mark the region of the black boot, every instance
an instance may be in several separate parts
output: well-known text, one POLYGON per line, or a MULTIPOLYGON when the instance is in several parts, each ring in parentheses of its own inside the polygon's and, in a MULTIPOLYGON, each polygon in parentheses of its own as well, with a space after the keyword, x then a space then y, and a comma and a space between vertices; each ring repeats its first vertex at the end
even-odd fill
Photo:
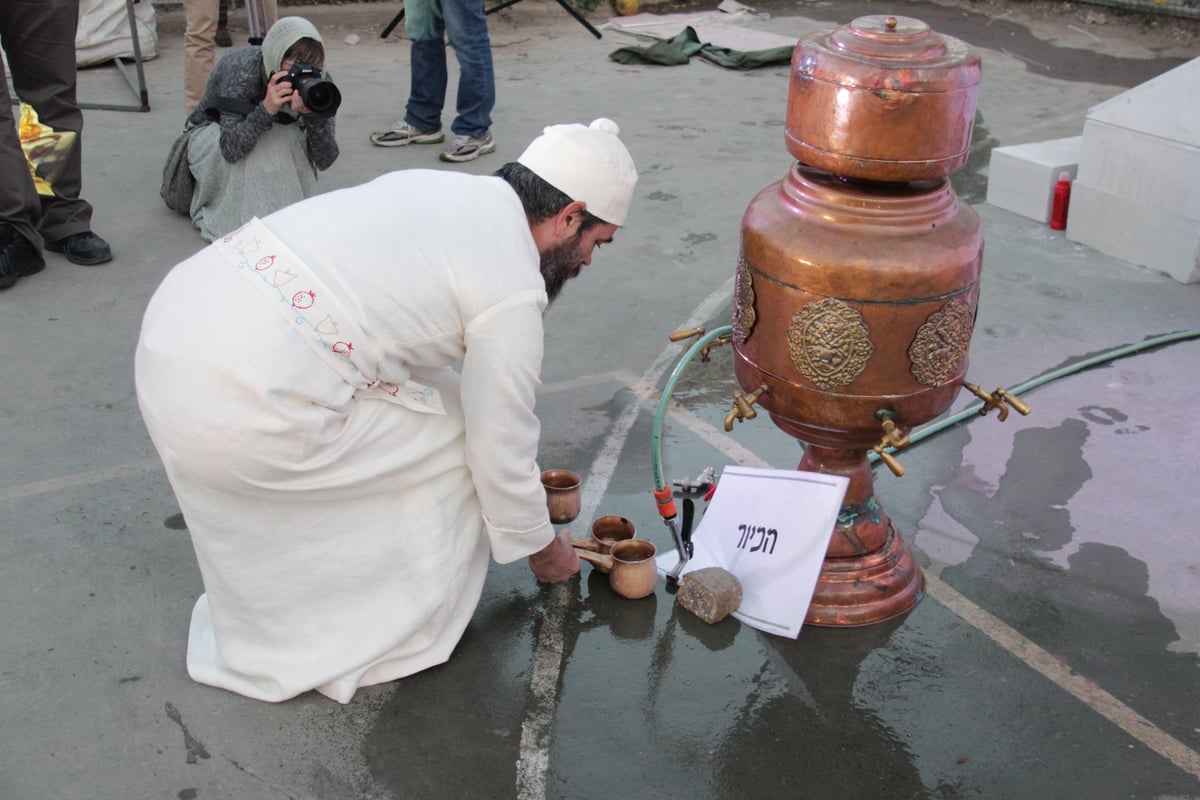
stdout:
POLYGON ((46 240, 44 249, 58 253, 63 253, 71 263, 88 266, 107 262, 112 259, 111 248, 105 240, 90 231, 83 231, 54 241, 46 240))
POLYGON ((0 224, 0 289, 8 288, 15 284, 19 278, 32 275, 44 269, 44 259, 32 243, 18 233, 9 224, 0 224))

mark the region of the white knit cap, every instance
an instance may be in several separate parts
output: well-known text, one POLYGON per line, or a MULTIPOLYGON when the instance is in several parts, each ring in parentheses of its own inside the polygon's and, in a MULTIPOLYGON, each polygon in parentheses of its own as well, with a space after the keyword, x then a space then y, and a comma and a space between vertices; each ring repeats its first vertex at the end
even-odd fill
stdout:
POLYGON ((533 141, 518 159, 520 163, 572 199, 586 204, 587 211, 609 224, 620 226, 625 223, 638 175, 631 156, 619 137, 619 126, 611 119, 601 118, 586 126, 579 124, 563 124, 546 127, 542 135, 533 141))

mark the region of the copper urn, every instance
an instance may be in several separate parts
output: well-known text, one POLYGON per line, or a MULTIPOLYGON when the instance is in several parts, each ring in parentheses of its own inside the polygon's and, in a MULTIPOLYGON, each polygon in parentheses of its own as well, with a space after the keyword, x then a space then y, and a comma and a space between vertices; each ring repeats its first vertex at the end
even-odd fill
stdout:
POLYGON ((888 453, 911 429, 947 411, 963 383, 978 297, 983 244, 977 213, 956 196, 947 177, 966 160, 980 60, 962 43, 933 33, 916 19, 865 16, 837 31, 805 37, 795 49, 787 119, 787 147, 798 160, 781 180, 758 193, 744 214, 732 320, 735 375, 779 428, 807 445, 798 468, 848 476, 850 483, 806 619, 809 624, 843 626, 876 623, 909 611, 923 595, 924 580, 910 549, 875 497, 870 454, 873 450, 900 475, 903 470, 888 453))

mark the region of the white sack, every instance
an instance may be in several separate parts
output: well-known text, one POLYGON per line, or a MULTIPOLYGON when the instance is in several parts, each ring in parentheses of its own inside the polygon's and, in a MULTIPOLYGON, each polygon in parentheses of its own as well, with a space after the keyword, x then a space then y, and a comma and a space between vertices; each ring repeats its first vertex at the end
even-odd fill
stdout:
MULTIPOLYGON (((77 63, 79 67, 91 66, 108 62, 115 58, 133 59, 135 55, 131 35, 126 0, 81 0, 76 43, 77 63)), ((151 0, 138 0, 133 6, 142 60, 148 60, 158 56, 158 42, 155 11, 151 0)))

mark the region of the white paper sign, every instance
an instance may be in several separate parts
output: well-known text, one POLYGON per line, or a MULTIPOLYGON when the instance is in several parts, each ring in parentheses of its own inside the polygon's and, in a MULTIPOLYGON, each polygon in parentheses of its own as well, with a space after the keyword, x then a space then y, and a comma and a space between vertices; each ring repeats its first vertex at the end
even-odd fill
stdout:
MULTIPOLYGON (((694 554, 682 571, 683 575, 700 568, 716 566, 730 571, 742 583, 743 599, 734 616, 746 624, 763 631, 796 638, 802 626, 849 481, 846 477, 813 472, 726 466, 705 514, 693 534, 694 554)), ((664 575, 678 563, 678 553, 673 550, 658 557, 658 570, 664 575)))

